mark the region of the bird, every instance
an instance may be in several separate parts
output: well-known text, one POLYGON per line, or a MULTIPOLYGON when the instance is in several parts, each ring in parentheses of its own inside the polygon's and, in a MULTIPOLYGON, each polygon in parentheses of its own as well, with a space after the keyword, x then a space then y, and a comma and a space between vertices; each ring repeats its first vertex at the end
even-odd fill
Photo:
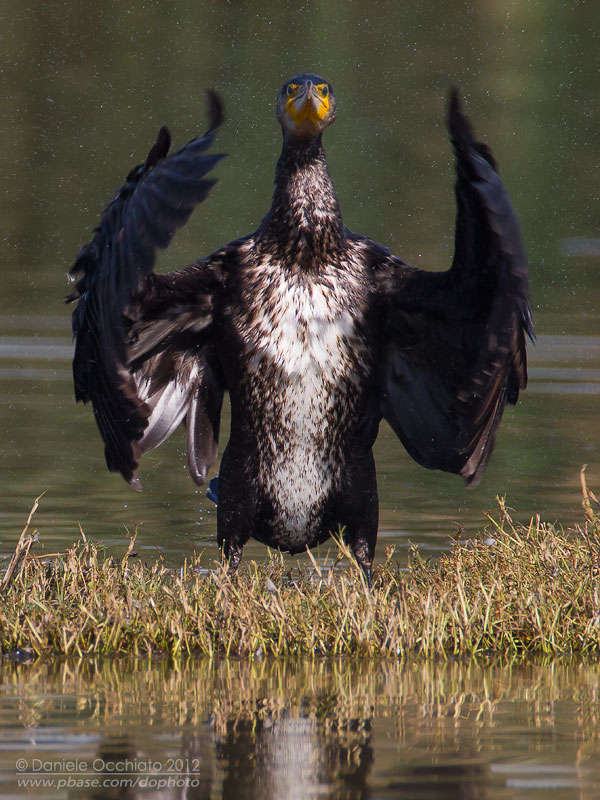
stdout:
POLYGON ((66 301, 77 302, 72 318, 74 341, 73 375, 76 401, 90 402, 104 443, 107 467, 139 489, 139 460, 184 424, 187 432, 187 460, 192 479, 201 486, 217 460, 222 402, 228 392, 231 409, 230 435, 221 458, 217 489, 217 540, 231 571, 237 569, 249 538, 293 554, 315 547, 339 530, 370 584, 378 529, 377 480, 372 448, 382 420, 387 421, 411 457, 424 467, 458 474, 473 486, 488 462, 505 405, 514 405, 527 383, 527 338, 534 339, 528 284, 528 264, 520 224, 489 147, 477 140, 457 89, 449 91, 447 123, 456 164, 456 214, 454 254, 448 271, 428 271, 408 265, 385 246, 345 227, 327 163, 322 134, 336 119, 336 97, 331 83, 314 73, 301 73, 284 83, 277 96, 276 113, 282 132, 282 151, 276 166, 272 205, 256 229, 186 267, 163 275, 153 271, 158 249, 165 248, 216 183, 212 173, 223 155, 211 151, 225 112, 219 95, 208 91, 208 130, 170 155, 171 133, 163 126, 144 163, 132 169, 104 211, 90 243, 81 249, 69 274, 76 285, 66 301))

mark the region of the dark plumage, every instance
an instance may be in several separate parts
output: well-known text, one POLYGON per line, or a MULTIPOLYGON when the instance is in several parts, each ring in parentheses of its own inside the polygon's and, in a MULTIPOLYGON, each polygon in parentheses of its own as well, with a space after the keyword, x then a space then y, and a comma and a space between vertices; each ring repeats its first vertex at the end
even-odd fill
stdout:
POLYGON ((165 247, 215 182, 207 176, 221 156, 206 154, 223 115, 217 98, 212 94, 210 131, 168 157, 170 134, 163 128, 144 165, 133 170, 104 213, 91 244, 82 249, 71 272, 81 276, 69 300, 80 300, 73 316, 75 398, 92 402, 110 468, 135 485, 140 455, 162 443, 182 421, 187 425, 188 461, 193 479, 201 485, 216 459, 222 398, 229 391, 232 411, 230 440, 223 455, 219 479, 218 540, 234 568, 249 537, 294 553, 319 543, 340 526, 369 579, 377 535, 378 505, 372 448, 381 418, 387 419, 413 458, 426 467, 462 474, 469 484, 478 479, 490 455, 505 403, 514 404, 527 381, 525 335, 533 336, 527 286, 527 262, 517 218, 487 146, 476 142, 455 91, 450 98, 448 124, 456 159, 456 245, 451 270, 441 274, 410 268, 377 242, 345 230, 327 167, 321 133, 335 118, 335 96, 329 83, 319 76, 302 74, 285 83, 278 96, 277 115, 283 131, 283 147, 276 171, 273 205, 255 233, 233 242, 186 269, 166 275, 152 273, 157 248, 165 247))

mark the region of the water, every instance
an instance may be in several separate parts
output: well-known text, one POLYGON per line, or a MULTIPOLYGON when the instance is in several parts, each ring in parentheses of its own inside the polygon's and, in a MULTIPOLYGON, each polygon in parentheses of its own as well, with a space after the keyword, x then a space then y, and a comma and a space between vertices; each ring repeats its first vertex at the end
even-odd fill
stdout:
MULTIPOLYGON (((392 543, 403 560, 411 541, 436 558, 460 526, 468 533, 483 526, 500 493, 522 521, 537 513, 566 525, 581 521, 579 470, 587 462, 589 485, 600 490, 600 314, 597 152, 600 148, 597 59, 600 6, 585 0, 501 0, 484 4, 448 0, 442 10, 427 4, 386 0, 272 2, 84 3, 79 0, 0 0, 3 25, 0 253, 0 557, 10 554, 34 499, 44 492, 35 521, 45 552, 60 552, 79 535, 78 523, 117 556, 124 552, 129 531, 140 525, 136 549, 140 558, 178 564, 195 549, 217 556, 214 508, 187 477, 181 435, 144 458, 141 495, 107 472, 90 408, 75 407, 72 396, 66 272, 104 205, 131 166, 143 159, 161 123, 169 123, 177 145, 204 128, 203 87, 212 86, 224 96, 227 118, 217 147, 230 155, 218 166, 219 185, 161 260, 160 270, 174 269, 255 228, 268 208, 280 138, 272 108, 281 82, 301 70, 318 71, 333 82, 338 100, 338 120, 325 136, 330 166, 347 226, 379 240, 414 265, 441 270, 451 261, 454 211, 452 162, 443 119, 448 87, 459 85, 478 133, 491 144, 522 222, 531 265, 531 289, 538 344, 530 350, 531 383, 515 410, 507 410, 490 465, 479 488, 467 492, 458 477, 426 471, 411 461, 384 425, 376 449, 381 508, 378 560, 392 543)), ((209 663, 94 661, 27 665, 0 661, 0 760, 3 796, 67 797, 66 788, 18 788, 16 760, 81 758, 86 778, 94 762, 155 759, 164 770, 188 758, 195 787, 73 790, 70 796, 435 798, 439 797, 540 798, 600 797, 598 667, 578 664, 516 665, 272 662, 256 660, 209 663)), ((262 558, 265 548, 250 543, 244 557, 262 558)), ((115 777, 99 768, 92 777, 115 777)))
POLYGON ((570 664, 537 665, 303 661, 296 663, 263 660, 241 661, 134 662, 93 661, 31 665, 4 663, 0 679, 0 790, 3 796, 74 797, 319 798, 480 798, 545 798, 549 790, 557 800, 600 796, 599 667, 570 664), (66 788, 68 782, 97 780, 104 789, 66 788), (126 779, 139 781, 135 789, 125 789, 126 779), (45 789, 32 783, 46 778, 45 789))

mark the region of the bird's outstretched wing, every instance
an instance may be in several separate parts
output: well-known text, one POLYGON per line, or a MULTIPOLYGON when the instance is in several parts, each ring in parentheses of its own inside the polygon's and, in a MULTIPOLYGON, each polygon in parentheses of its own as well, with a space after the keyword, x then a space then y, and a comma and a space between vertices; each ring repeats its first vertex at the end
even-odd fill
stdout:
POLYGON ((207 468, 215 459, 222 390, 211 364, 209 335, 214 293, 218 290, 219 277, 211 266, 193 268, 169 275, 157 275, 152 272, 158 248, 167 248, 175 231, 186 223, 196 205, 204 200, 216 180, 206 177, 222 156, 207 153, 223 115, 220 101, 215 94, 209 93, 210 130, 169 156, 170 134, 163 127, 144 164, 134 168, 104 211, 92 241, 81 250, 70 273, 79 279, 67 302, 79 301, 72 318, 75 349, 73 368, 76 400, 92 403, 96 420, 105 445, 106 462, 110 470, 120 472, 127 481, 137 485, 136 469, 142 453, 162 443, 187 415, 189 462, 194 480, 203 482, 207 468))
POLYGON ((525 334, 534 340, 528 291, 528 267, 519 222, 488 147, 475 141, 470 123, 462 112, 456 90, 450 96, 448 125, 456 160, 456 186, 457 210, 454 259, 450 270, 444 273, 432 273, 406 267, 392 259, 391 268, 381 285, 386 310, 385 353, 381 378, 381 411, 414 459, 426 467, 462 474, 468 483, 476 483, 489 458, 506 402, 514 405, 527 382, 525 334))

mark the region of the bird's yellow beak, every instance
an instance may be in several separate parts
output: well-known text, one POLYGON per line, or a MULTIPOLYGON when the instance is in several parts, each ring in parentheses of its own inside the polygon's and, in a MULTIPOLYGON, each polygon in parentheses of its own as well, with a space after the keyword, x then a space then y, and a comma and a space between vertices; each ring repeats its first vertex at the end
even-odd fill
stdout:
POLYGON ((314 85, 310 80, 299 84, 288 84, 287 91, 286 111, 297 127, 301 126, 307 119, 317 126, 328 113, 330 107, 329 96, 329 88, 327 84, 314 85))

